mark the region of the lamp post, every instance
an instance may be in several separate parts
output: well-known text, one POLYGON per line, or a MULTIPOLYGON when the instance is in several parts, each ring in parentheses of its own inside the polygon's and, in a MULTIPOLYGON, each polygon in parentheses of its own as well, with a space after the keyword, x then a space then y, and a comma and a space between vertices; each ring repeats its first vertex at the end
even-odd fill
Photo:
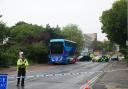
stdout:
POLYGON ((0 15, 0 19, 2 16, 3 15, 0 15))
MULTIPOLYGON (((128 49, 128 40, 126 40, 126 49, 127 49, 128 49)), ((128 65, 128 56, 126 55, 127 63, 127 67, 128 65)), ((128 54, 128 51, 126 50, 126 53, 128 54)))
POLYGON ((126 46, 128 46, 128 40, 126 40, 126 46))

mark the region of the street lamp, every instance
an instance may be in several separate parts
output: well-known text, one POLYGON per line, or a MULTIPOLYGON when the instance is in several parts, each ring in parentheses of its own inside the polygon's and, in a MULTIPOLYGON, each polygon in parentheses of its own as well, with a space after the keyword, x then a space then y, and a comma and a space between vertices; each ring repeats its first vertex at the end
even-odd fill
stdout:
POLYGON ((0 15, 0 19, 2 16, 3 15, 0 15))
POLYGON ((126 46, 128 46, 128 40, 126 40, 126 46))

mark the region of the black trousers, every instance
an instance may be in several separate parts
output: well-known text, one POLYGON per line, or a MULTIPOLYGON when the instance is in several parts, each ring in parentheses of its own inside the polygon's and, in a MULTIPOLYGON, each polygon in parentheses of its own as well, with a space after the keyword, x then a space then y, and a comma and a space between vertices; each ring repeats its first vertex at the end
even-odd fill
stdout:
POLYGON ((20 83, 20 78, 22 77, 21 85, 24 85, 24 81, 26 73, 26 69, 24 68, 18 68, 18 72, 17 85, 21 84, 20 83))

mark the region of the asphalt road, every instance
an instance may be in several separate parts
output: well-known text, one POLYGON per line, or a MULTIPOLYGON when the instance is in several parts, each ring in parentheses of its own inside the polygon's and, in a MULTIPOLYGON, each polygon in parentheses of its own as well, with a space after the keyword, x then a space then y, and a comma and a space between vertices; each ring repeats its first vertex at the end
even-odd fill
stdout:
POLYGON ((39 70, 27 73, 27 77, 25 82, 25 86, 23 87, 17 87, 16 84, 16 78, 12 78, 14 77, 17 75, 11 76, 9 78, 8 85, 8 89, 82 89, 82 86, 85 85, 85 81, 88 80, 90 80, 99 74, 99 73, 101 73, 96 71, 100 71, 104 69, 108 63, 100 63, 84 62, 78 62, 74 64, 64 65, 59 65, 47 70, 37 71, 39 70))

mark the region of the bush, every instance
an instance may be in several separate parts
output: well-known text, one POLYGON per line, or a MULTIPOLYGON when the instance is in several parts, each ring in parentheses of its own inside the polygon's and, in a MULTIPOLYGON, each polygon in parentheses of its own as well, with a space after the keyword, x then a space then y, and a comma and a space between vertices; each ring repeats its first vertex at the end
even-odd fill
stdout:
POLYGON ((15 45, 11 47, 5 52, 5 55, 6 53, 5 58, 10 61, 9 64, 12 65, 16 65, 17 60, 19 57, 17 56, 19 56, 18 52, 19 46, 17 45, 15 45))
POLYGON ((0 64, 1 66, 5 66, 16 65, 16 60, 17 58, 15 54, 14 53, 10 53, 6 52, 1 55, 1 60, 0 64))
POLYGON ((18 45, 14 45, 5 50, 1 51, 0 52, 0 66, 5 66, 16 65, 17 59, 19 58, 19 54, 17 53, 19 53, 19 49, 22 49, 24 53, 24 54, 28 60, 29 62, 29 64, 38 63, 43 63, 48 61, 48 49, 44 43, 42 42, 37 42, 39 43, 34 43, 29 45, 25 45, 23 46, 16 44, 18 45))
POLYGON ((16 65, 16 61, 18 56, 16 53, 17 49, 16 51, 17 46, 8 47, 4 47, 7 45, 5 45, 1 48, 0 55, 0 66, 5 66, 16 65))
POLYGON ((34 61, 32 62, 40 63, 47 62, 48 57, 47 56, 48 52, 48 48, 46 46, 43 42, 38 42, 40 43, 34 43, 30 45, 25 46, 23 49, 25 55, 28 59, 34 61))

